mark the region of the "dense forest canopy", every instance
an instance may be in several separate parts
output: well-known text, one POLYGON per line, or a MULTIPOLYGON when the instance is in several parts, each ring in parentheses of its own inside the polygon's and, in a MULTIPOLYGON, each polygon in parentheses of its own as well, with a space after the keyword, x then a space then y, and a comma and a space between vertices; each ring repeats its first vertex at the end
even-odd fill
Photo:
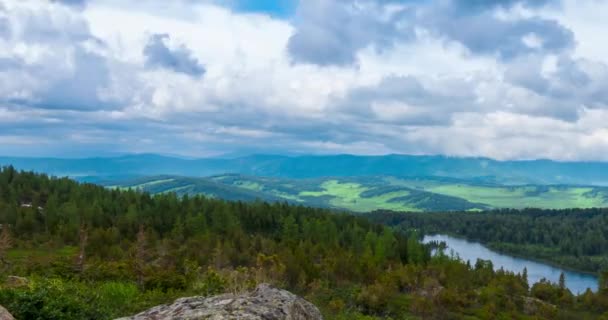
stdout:
POLYGON ((424 234, 434 234, 441 233, 455 235, 487 244, 492 248, 511 253, 544 260, 560 265, 584 271, 596 273, 608 270, 608 209, 590 209, 547 210, 535 209, 511 210, 506 209, 482 212, 430 213, 426 214, 408 213, 377 212, 369 216, 372 221, 398 227, 403 230, 417 229, 424 234))
POLYGON ((285 204, 230 202, 198 196, 179 197, 174 194, 151 195, 133 191, 110 190, 90 184, 80 184, 68 179, 17 171, 10 166, 0 170, 0 274, 4 284, 0 288, 0 303, 21 319, 108 319, 133 313, 181 296, 217 294, 221 292, 246 290, 261 282, 269 282, 303 295, 320 307, 327 319, 594 319, 608 311, 608 284, 605 277, 600 278, 600 291, 574 296, 563 285, 544 282, 528 285, 526 275, 493 270, 491 262, 481 260, 471 265, 452 260, 442 254, 430 256, 430 248, 419 243, 417 234, 408 229, 395 231, 361 218, 325 210, 285 204))

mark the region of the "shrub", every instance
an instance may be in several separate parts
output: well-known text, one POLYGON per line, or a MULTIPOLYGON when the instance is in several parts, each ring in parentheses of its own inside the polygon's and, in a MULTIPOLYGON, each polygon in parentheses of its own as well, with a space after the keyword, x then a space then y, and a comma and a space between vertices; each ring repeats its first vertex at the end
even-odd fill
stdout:
POLYGON ((129 307, 127 306, 137 299, 139 295, 139 291, 136 285, 132 283, 118 282, 107 282, 102 284, 97 288, 99 304, 105 306, 112 306, 118 309, 124 309, 129 307))
POLYGON ((227 282, 218 272, 211 268, 209 268, 202 276, 193 286, 193 290, 198 294, 206 296, 210 296, 215 295, 222 293, 226 291, 227 282))
POLYGON ((34 280, 29 287, 21 288, 8 288, 0 289, 0 304, 4 305, 17 319, 34 319, 39 320, 54 319, 58 320, 69 319, 99 319, 107 317, 107 311, 100 307, 94 302, 95 298, 94 290, 83 284, 71 282, 64 282, 60 280, 52 279, 54 280, 34 280))

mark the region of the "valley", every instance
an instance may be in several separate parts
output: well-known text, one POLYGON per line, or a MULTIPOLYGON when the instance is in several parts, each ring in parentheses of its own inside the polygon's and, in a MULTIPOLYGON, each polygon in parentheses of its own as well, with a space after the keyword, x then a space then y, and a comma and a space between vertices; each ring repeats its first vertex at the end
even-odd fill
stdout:
POLYGON ((155 194, 174 192, 180 195, 192 195, 199 194, 229 200, 252 201, 257 199, 267 201, 283 201, 291 203, 363 213, 378 210, 409 211, 474 211, 501 208, 538 208, 553 209, 602 207, 608 205, 608 188, 595 186, 549 185, 504 185, 480 181, 440 177, 406 177, 384 176, 310 178, 299 179, 271 177, 260 177, 235 174, 229 174, 200 178, 173 176, 159 176, 140 178, 117 182, 104 182, 108 188, 135 189, 155 194))

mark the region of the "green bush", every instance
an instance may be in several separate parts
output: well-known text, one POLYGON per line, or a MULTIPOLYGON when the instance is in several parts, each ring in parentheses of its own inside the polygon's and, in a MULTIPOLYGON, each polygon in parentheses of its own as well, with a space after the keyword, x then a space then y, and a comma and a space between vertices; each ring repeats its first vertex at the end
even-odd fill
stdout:
POLYGON ((226 291, 227 281, 219 273, 211 268, 209 268, 202 276, 193 286, 193 290, 198 294, 205 296, 210 296, 222 293, 226 291))
POLYGON ((0 289, 0 304, 3 305, 18 319, 46 320, 79 319, 102 319, 107 317, 107 311, 100 307, 95 303, 95 295, 93 290, 83 284, 71 282, 65 282, 53 279, 54 280, 33 280, 29 287, 23 288, 8 288, 0 289))
POLYGON ((174 270, 162 270, 158 269, 148 275, 145 280, 144 286, 147 290, 150 289, 159 289, 166 292, 173 290, 184 290, 187 288, 187 284, 186 277, 178 273, 174 270))
POLYGON ((116 282, 107 282, 100 285, 97 289, 98 295, 98 304, 105 306, 114 306, 119 309, 124 309, 126 308, 137 299, 140 293, 136 285, 132 283, 116 282))

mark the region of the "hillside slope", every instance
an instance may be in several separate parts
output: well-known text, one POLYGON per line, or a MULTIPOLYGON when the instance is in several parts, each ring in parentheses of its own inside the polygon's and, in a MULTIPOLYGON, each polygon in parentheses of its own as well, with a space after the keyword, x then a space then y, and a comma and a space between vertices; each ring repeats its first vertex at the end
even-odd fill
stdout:
POLYGON ((171 176, 160 176, 136 179, 107 186, 122 188, 132 188, 149 192, 154 194, 172 192, 182 195, 204 194, 208 196, 232 200, 251 201, 257 199, 269 201, 284 201, 297 204, 347 210, 357 212, 367 212, 381 209, 400 211, 456 211, 481 210, 495 208, 524 208, 531 207, 552 209, 569 208, 587 208, 608 206, 608 188, 602 187, 554 185, 547 186, 531 185, 509 186, 448 178, 426 177, 409 178, 386 176, 358 177, 334 177, 299 179, 291 179, 271 177, 258 177, 233 174, 198 178, 171 176))
MULTIPOLYGON (((452 259, 446 255, 430 255, 440 244, 421 245, 416 230, 397 231, 362 218, 327 210, 282 204, 230 202, 202 197, 177 197, 173 194, 151 195, 133 191, 111 190, 94 185, 0 168, 0 205, 2 282, 8 274, 21 278, 21 285, 0 285, 0 303, 18 319, 110 319, 127 316, 186 297, 245 292, 264 282, 298 294, 318 307, 327 320, 440 319, 597 319, 608 310, 608 298, 604 290, 575 296, 566 288, 546 282, 528 283, 526 276, 493 269, 492 262, 479 260, 473 265, 452 259)), ((231 313, 238 302, 223 299, 222 303, 231 313)), ((196 308, 200 304, 174 305, 175 308, 196 308)))

